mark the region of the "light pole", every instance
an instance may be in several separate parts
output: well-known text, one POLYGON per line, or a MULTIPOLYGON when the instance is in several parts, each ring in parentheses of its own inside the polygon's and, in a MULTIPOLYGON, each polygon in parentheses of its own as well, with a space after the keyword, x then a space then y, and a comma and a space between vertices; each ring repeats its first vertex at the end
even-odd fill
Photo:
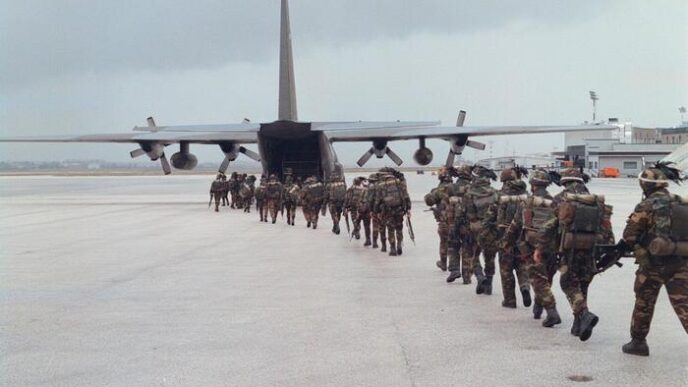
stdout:
POLYGON ((592 100, 593 106, 593 111, 592 122, 595 123, 596 121, 596 101, 600 99, 599 98, 595 91, 589 91, 590 99, 592 100))

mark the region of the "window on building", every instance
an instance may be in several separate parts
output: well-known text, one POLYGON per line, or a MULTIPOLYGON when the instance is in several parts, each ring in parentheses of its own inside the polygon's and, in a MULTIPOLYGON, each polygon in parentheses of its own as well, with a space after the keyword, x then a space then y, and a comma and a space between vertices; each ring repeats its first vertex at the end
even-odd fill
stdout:
POLYGON ((634 170, 638 169, 638 165, 637 161, 624 161, 623 164, 623 168, 627 170, 634 170))

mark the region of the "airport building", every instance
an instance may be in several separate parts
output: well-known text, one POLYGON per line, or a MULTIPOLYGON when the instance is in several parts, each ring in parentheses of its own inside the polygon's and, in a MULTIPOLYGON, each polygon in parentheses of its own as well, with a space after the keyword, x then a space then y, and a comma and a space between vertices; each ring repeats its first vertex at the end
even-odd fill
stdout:
MULTIPOLYGON (((588 170, 592 175, 600 175, 603 171, 610 170, 619 176, 637 176, 645 167, 660 160, 675 150, 679 146, 688 142, 688 124, 684 123, 678 127, 666 128, 652 128, 636 127, 629 123, 619 125, 619 131, 597 132, 583 132, 567 134, 565 138, 565 151, 552 153, 563 163, 582 167, 588 170)), ((616 122, 610 119, 610 123, 616 122)))

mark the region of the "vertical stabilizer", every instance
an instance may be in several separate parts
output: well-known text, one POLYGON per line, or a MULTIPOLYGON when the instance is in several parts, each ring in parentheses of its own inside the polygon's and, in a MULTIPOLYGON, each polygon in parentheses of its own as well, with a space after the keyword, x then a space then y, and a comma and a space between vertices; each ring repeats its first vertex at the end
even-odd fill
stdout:
POLYGON ((297 121, 297 112, 292 47, 291 40, 290 21, 289 17, 288 0, 281 0, 280 56, 279 85, 279 95, 278 120, 297 121))

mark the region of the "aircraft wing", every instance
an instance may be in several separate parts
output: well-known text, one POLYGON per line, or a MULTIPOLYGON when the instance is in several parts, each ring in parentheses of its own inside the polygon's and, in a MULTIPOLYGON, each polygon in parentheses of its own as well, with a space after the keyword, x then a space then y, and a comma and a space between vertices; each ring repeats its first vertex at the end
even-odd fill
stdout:
POLYGON ((244 143, 256 143, 259 125, 249 124, 232 124, 224 125, 173 126, 135 127, 133 132, 125 133, 66 136, 22 137, 0 138, 0 142, 52 142, 75 143, 131 143, 152 142, 164 144, 170 144, 182 142, 208 144, 216 144, 225 142, 244 143))
POLYGON ((581 131, 608 130, 618 129, 613 125, 585 125, 563 126, 477 126, 474 127, 464 126, 447 127, 424 125, 428 123, 403 123, 398 122, 380 123, 369 123, 359 122, 348 125, 344 123, 332 124, 323 124, 314 126, 313 130, 324 132, 327 138, 334 142, 352 142, 369 141, 379 139, 392 141, 422 138, 434 138, 450 140, 457 137, 467 137, 522 134, 536 134, 581 131))

